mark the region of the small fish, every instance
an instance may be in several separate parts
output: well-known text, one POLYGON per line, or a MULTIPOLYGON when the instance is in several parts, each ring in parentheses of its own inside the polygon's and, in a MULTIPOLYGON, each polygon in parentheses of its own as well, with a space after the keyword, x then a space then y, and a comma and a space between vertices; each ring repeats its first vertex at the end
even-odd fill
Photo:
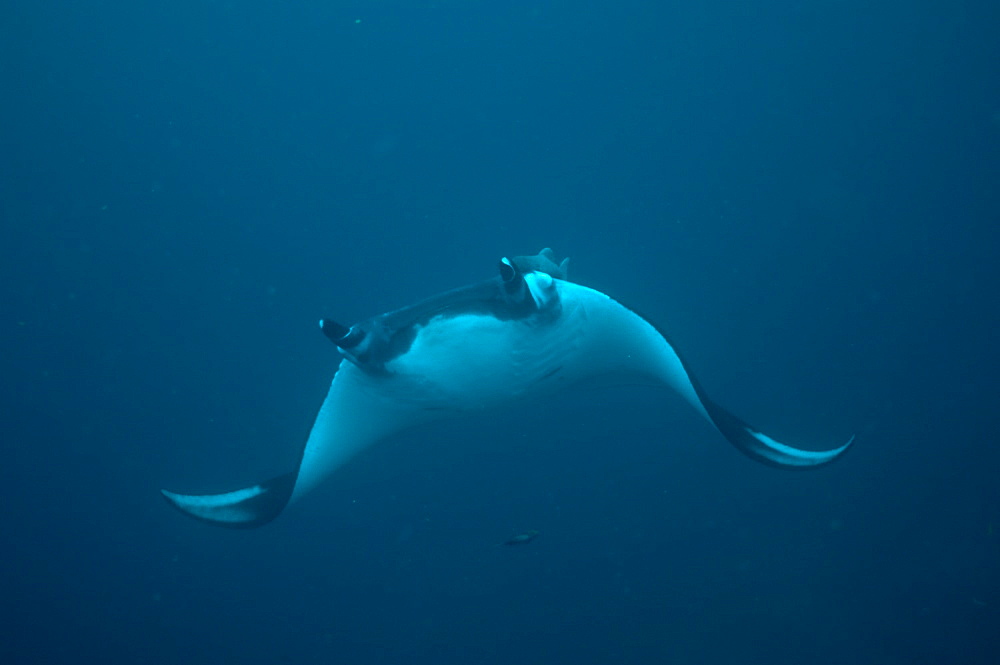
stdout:
POLYGON ((530 531, 515 535, 501 544, 504 545, 517 545, 530 543, 533 540, 539 535, 539 531, 535 530, 528 530, 530 531))

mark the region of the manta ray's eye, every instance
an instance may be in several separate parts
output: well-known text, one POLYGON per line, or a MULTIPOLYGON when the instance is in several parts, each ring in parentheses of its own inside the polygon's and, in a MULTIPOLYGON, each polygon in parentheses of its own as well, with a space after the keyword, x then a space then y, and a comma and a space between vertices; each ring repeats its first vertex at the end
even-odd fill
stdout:
POLYGON ((506 284, 512 282, 517 276, 517 270, 510 260, 505 257, 499 262, 498 268, 502 279, 506 284))

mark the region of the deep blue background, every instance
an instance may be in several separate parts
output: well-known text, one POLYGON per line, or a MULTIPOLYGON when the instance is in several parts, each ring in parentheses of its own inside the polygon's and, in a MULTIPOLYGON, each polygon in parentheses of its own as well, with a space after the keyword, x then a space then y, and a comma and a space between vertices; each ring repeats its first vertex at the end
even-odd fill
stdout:
POLYGON ((8 2, 0 11, 0 258, 2 398, 0 661, 12 663, 871 663, 994 663, 1000 626, 1000 461, 996 431, 997 224, 1000 216, 1000 10, 996 2, 480 2, 472 0, 354 2, 8 2), (410 432, 368 452, 269 527, 244 533, 210 528, 171 512, 156 490, 219 491, 268 477, 291 466, 335 368, 336 351, 314 328, 320 315, 350 322, 492 274, 497 258, 547 247, 574 258, 573 277, 647 313, 668 330, 716 399, 777 437, 829 446, 857 430, 857 449, 839 465, 808 473, 783 473, 747 461, 670 394, 634 389, 588 391, 410 432), (494 544, 529 528, 542 534, 527 548, 497 548, 494 544))

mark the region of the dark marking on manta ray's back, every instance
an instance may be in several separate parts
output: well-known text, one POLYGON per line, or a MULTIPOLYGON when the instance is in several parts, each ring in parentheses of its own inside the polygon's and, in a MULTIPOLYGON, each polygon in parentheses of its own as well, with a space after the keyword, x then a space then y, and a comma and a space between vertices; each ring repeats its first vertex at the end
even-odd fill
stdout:
MULTIPOLYGON (((495 276, 348 326, 326 318, 320 322, 322 333, 336 346, 341 358, 311 431, 300 449, 296 468, 266 481, 222 494, 185 494, 162 490, 165 500, 185 514, 211 524, 240 528, 260 526, 274 519, 288 506, 305 497, 363 450, 403 430, 456 414, 476 412, 526 399, 537 400, 581 382, 591 383, 610 377, 634 376, 666 385, 749 459, 781 469, 818 468, 843 457, 855 439, 831 448, 797 447, 773 439, 712 400, 668 337, 636 312, 603 293, 568 280, 568 258, 558 262, 549 248, 536 255, 500 259, 495 276)), ((504 544, 529 543, 538 532, 525 532, 504 544)))

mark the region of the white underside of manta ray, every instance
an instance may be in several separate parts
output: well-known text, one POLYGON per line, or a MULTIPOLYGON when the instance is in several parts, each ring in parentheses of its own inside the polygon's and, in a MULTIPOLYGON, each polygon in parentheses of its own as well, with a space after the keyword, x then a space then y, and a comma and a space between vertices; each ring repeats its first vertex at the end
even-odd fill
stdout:
POLYGON ((498 276, 359 323, 349 328, 324 320, 320 327, 344 356, 302 451, 298 469, 254 486, 220 494, 186 495, 162 490, 163 497, 185 514, 217 525, 252 528, 273 520, 290 503, 298 501, 359 452, 385 438, 417 424, 522 399, 549 394, 585 380, 627 376, 669 386, 738 449, 759 462, 782 468, 816 467, 834 461, 846 452, 855 438, 834 449, 811 451, 781 443, 753 428, 709 399, 671 343, 652 324, 605 294, 566 280, 567 258, 559 265, 548 248, 537 255, 501 260, 498 276))

